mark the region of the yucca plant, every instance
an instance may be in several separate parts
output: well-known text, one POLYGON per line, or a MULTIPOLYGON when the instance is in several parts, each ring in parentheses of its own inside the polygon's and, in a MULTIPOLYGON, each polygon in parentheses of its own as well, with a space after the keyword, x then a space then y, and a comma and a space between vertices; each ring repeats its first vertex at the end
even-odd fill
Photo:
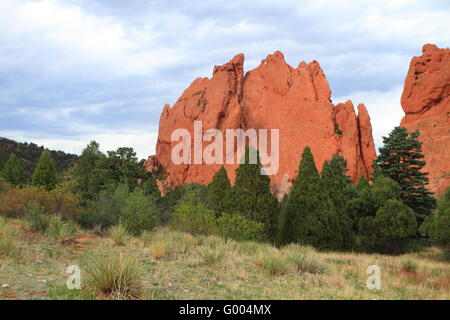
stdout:
POLYGON ((273 250, 265 251, 261 250, 257 252, 254 259, 254 263, 261 268, 265 270, 268 274, 273 275, 281 275, 286 274, 289 270, 289 266, 286 260, 285 256, 281 255, 276 249, 271 249, 273 250))
POLYGON ((94 259, 86 269, 86 279, 87 287, 91 289, 95 294, 100 294, 108 298, 123 300, 132 299, 136 299, 140 297, 142 292, 142 278, 145 273, 144 268, 138 256, 125 254, 117 252, 114 252, 105 256, 94 259))
POLYGON ((201 247, 198 251, 198 256, 200 257, 202 264, 204 264, 208 266, 212 266, 217 264, 223 261, 228 255, 228 248, 226 244, 224 243, 217 243, 214 245, 209 244, 201 247))
POLYGON ((79 227, 72 221, 63 221, 58 217, 53 217, 50 222, 47 233, 53 238, 62 244, 74 244, 76 241, 76 237, 78 230, 79 232, 79 227))
POLYGON ((295 244, 291 244, 283 248, 283 253, 291 264, 293 264, 297 272, 302 273, 306 273, 317 274, 322 273, 325 269, 322 263, 318 257, 317 253, 313 247, 307 246, 302 246, 295 244))
POLYGON ((109 228, 108 234, 110 235, 113 240, 115 245, 118 246, 124 246, 126 242, 130 237, 130 235, 126 229, 122 224, 118 224, 109 228))

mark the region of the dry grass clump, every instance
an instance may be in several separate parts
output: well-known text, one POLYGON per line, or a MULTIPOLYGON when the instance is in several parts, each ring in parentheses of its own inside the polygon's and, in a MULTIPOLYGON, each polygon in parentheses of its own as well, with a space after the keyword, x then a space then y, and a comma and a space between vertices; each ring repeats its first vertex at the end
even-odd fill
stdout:
POLYGON ((130 235, 126 229, 122 224, 118 224, 109 228, 108 233, 112 239, 114 243, 115 246, 124 246, 128 240, 131 236, 130 235))
POLYGON ((91 264, 87 267, 86 272, 87 286, 97 294, 101 294, 108 298, 123 300, 132 299, 138 299, 142 293, 142 278, 145 274, 143 265, 142 265, 138 256, 115 252, 106 256, 94 259, 91 264))
POLYGON ((76 243, 76 238, 79 228, 77 224, 70 220, 68 221, 63 221, 58 217, 53 217, 50 222, 48 228, 47 233, 61 244, 72 244, 76 243))
POLYGON ((275 248, 271 248, 267 249, 259 249, 254 257, 254 264, 263 269, 270 275, 281 275, 286 274, 289 270, 289 265, 287 260, 285 256, 280 253, 280 251, 275 248))
POLYGON ((6 219, 0 219, 0 256, 3 255, 14 258, 18 255, 20 255, 21 251, 18 243, 17 230, 13 229, 15 228, 9 224, 6 219))
POLYGON ((313 247, 307 246, 303 246, 295 244, 291 244, 283 248, 283 253, 286 257, 288 262, 292 264, 295 268, 297 272, 302 273, 318 274, 323 272, 326 269, 320 260, 316 251, 313 247))
POLYGON ((164 230, 166 231, 161 230, 156 232, 143 232, 140 238, 145 247, 149 248, 152 255, 156 259, 160 259, 165 257, 174 256, 180 254, 187 254, 197 245, 197 241, 195 237, 187 233, 164 230))
POLYGON ((220 241, 222 242, 217 242, 213 244, 209 243, 199 248, 198 252, 198 256, 202 264, 209 266, 213 266, 218 264, 224 261, 228 256, 230 249, 225 241, 220 241))
POLYGON ((418 269, 418 264, 413 260, 409 258, 406 258, 401 261, 401 267, 403 271, 408 272, 416 272, 418 269))

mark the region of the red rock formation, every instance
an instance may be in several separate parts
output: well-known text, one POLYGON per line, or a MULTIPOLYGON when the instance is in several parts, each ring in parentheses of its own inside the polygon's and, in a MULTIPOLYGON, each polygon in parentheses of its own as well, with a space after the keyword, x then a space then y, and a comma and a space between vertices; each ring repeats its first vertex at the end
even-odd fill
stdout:
POLYGON ((430 173, 430 190, 439 194, 443 194, 445 190, 450 184, 450 49, 440 49, 434 45, 428 44, 423 46, 422 56, 413 58, 405 81, 405 85, 401 100, 402 107, 406 115, 401 121, 401 125, 407 127, 409 131, 420 130, 420 138, 423 142, 423 151, 427 163, 424 169, 430 173))
MULTIPOLYGON (((280 141, 280 166, 277 174, 270 176, 273 188, 280 195, 288 191, 293 180, 296 176, 302 152, 305 146, 310 146, 315 157, 317 167, 321 170, 323 162, 335 154, 343 155, 348 161, 349 173, 353 180, 357 181, 361 175, 370 175, 372 159, 376 158, 369 115, 364 105, 359 104, 357 116, 351 101, 334 106, 331 101, 331 91, 320 65, 315 61, 308 64, 301 62, 296 69, 287 64, 281 52, 276 52, 262 61, 260 66, 244 75, 243 69, 244 55, 238 55, 225 65, 214 68, 212 79, 204 78, 195 80, 177 101, 173 107, 166 105, 161 115, 156 152, 156 160, 152 156, 146 164, 149 171, 158 162, 165 168, 167 175, 166 186, 171 187, 186 182, 209 183, 221 165, 194 164, 186 165, 175 165, 171 160, 171 150, 179 142, 171 142, 172 131, 179 128, 187 128, 193 137, 193 122, 200 119, 203 123, 203 131, 212 128, 217 128, 223 132, 227 129, 279 129, 280 141)), ((231 180, 234 181, 234 170, 237 165, 225 165, 231 180)))

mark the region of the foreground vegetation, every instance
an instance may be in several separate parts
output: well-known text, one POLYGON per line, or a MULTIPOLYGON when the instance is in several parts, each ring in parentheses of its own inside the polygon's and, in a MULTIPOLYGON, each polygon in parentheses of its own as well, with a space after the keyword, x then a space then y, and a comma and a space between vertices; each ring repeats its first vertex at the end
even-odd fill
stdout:
POLYGON ((301 158, 298 175, 289 194, 279 201, 273 196, 269 177, 261 174, 262 168, 255 150, 256 163, 247 163, 254 149, 246 148, 247 161, 236 169, 233 186, 224 167, 217 171, 210 185, 185 184, 170 190, 164 186, 164 167, 147 173, 132 148, 120 148, 115 151, 101 152, 97 143, 92 142, 86 147, 75 166, 61 175, 57 173, 51 154, 46 149, 42 153, 28 181, 20 159, 12 153, 0 171, 0 298, 107 299, 201 298, 248 299, 302 299, 449 299, 450 217, 450 188, 438 202, 427 189, 428 177, 421 170, 424 164, 418 133, 408 134, 405 128, 396 128, 385 141, 369 181, 363 176, 355 186, 347 175, 346 159, 335 155, 318 170, 311 149, 306 147, 301 158), (382 290, 369 290, 366 284, 368 267, 373 265, 381 268, 382 290), (81 268, 82 290, 69 290, 65 285, 67 266, 74 275, 81 268))
POLYGON ((117 243, 112 236, 77 230, 74 234, 75 241, 64 242, 56 238, 53 232, 37 233, 30 232, 28 222, 16 219, 1 222, 0 232, 1 236, 0 249, 10 248, 0 255, 0 299, 450 299, 450 264, 439 249, 430 247, 423 252, 398 256, 371 254, 317 252, 310 247, 291 245, 280 248, 251 241, 227 241, 215 236, 196 236, 163 228, 137 237, 126 236, 124 242, 117 243), (369 290, 365 283, 369 275, 366 271, 369 265, 378 265, 381 270, 381 290, 369 290), (81 290, 68 290, 65 284, 71 274, 65 272, 71 264, 81 268, 81 290))

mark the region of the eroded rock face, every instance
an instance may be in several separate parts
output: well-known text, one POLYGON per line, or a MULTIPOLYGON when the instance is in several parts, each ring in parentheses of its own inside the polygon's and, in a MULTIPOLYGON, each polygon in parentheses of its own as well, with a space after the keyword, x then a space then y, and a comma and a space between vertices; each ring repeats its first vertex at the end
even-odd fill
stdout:
POLYGON ((402 107, 406 116, 401 120, 401 125, 407 127, 409 131, 420 130, 420 139, 423 143, 423 152, 427 163, 424 170, 430 173, 430 190, 441 196, 450 184, 450 49, 441 49, 434 45, 426 44, 422 50, 422 56, 413 58, 405 81, 405 85, 401 100, 402 107))
MULTIPOLYGON (((171 134, 175 129, 186 128, 193 138, 194 120, 202 121, 204 131, 215 127, 225 134, 226 129, 273 129, 279 129, 279 169, 277 174, 270 176, 274 192, 281 196, 288 191, 297 174, 302 151, 307 146, 311 146, 319 171, 324 161, 331 159, 333 154, 343 155, 348 161, 349 175, 356 182, 361 175, 369 176, 375 152, 369 115, 364 105, 358 105, 358 115, 351 101, 334 106, 331 100, 331 91, 324 74, 318 62, 314 61, 308 64, 302 61, 296 69, 287 64, 281 52, 275 52, 262 61, 260 66, 244 75, 243 69, 244 57, 241 53, 223 66, 215 66, 212 79, 204 78, 195 80, 184 92, 172 108, 166 104, 161 116, 155 157, 148 158, 147 166, 149 170, 158 162, 165 168, 167 175, 165 187, 172 187, 185 182, 209 183, 221 164, 187 164, 175 165, 171 159, 172 148, 179 143, 171 141, 171 134)), ((234 181, 234 171, 237 165, 224 165, 232 182, 234 181)), ((202 145, 208 146, 209 142, 202 145)))

